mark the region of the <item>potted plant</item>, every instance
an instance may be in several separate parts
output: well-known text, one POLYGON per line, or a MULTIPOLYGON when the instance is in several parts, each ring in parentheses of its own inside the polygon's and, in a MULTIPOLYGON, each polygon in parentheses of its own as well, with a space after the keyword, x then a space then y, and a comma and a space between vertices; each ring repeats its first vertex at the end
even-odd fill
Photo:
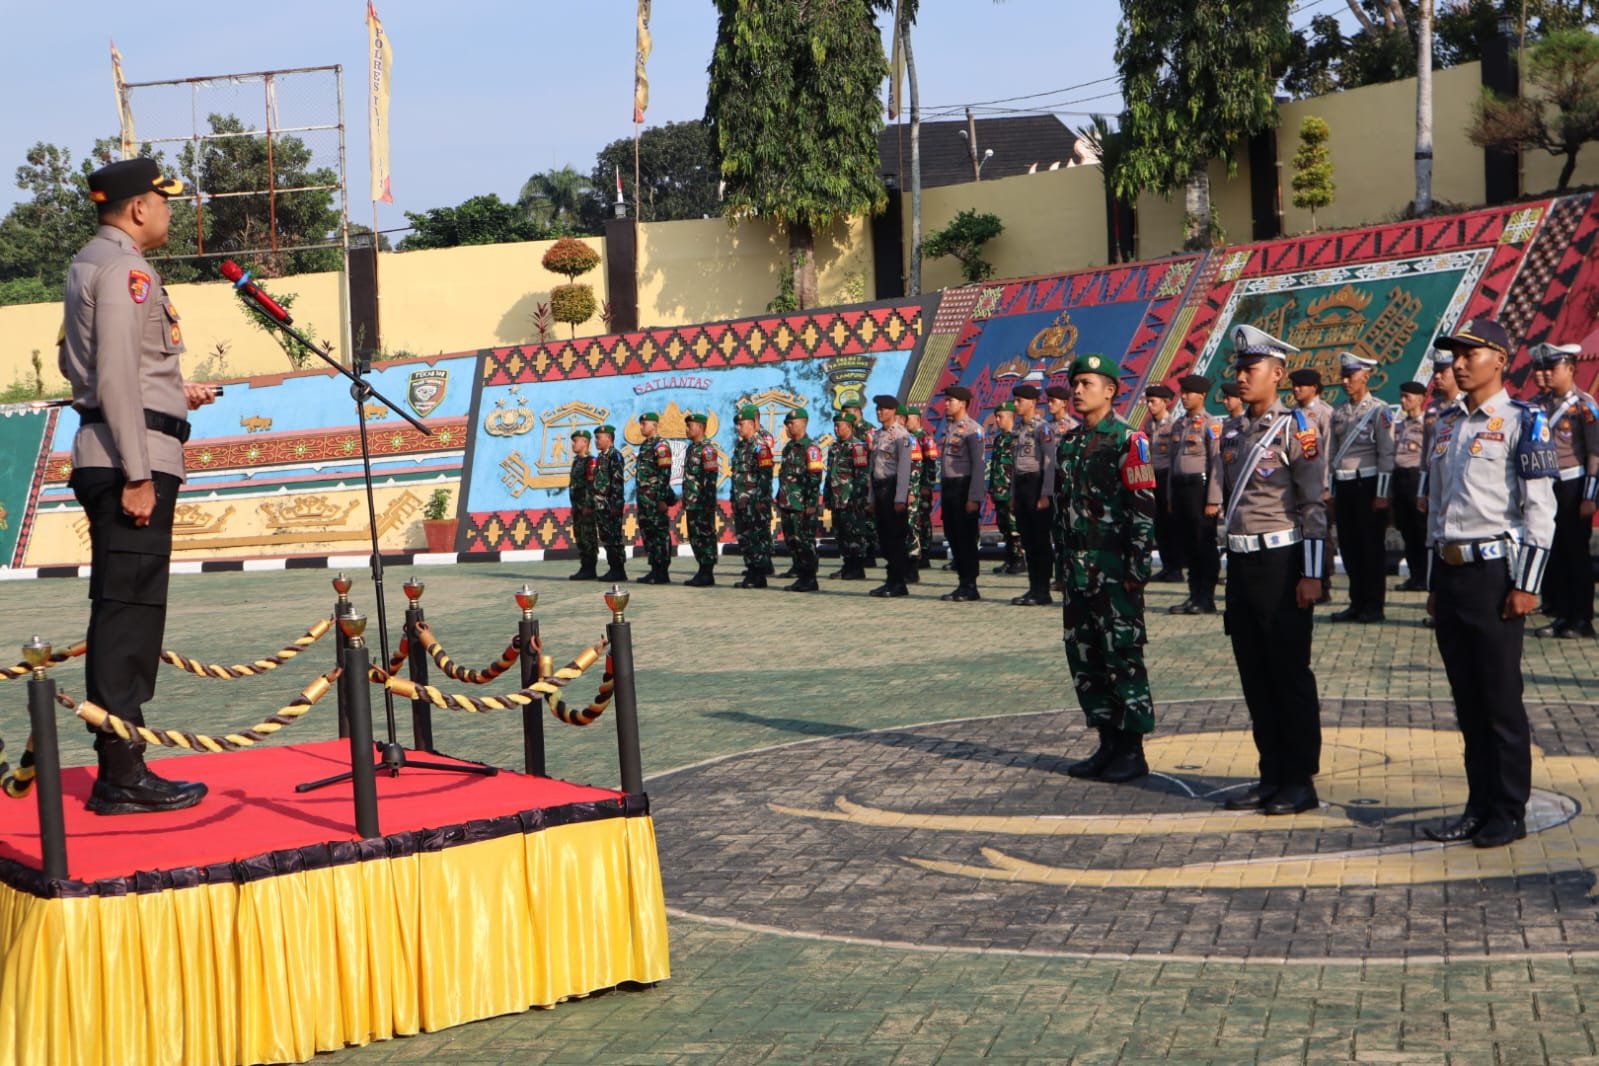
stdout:
POLYGON ((450 509, 451 493, 448 489, 435 489, 423 508, 423 525, 428 551, 434 553, 448 553, 454 551, 458 520, 450 509))

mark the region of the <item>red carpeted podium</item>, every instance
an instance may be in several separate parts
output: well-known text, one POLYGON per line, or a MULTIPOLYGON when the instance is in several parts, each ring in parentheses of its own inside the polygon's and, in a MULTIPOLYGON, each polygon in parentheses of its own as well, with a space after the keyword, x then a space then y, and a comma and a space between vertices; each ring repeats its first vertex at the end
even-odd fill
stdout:
POLYGON ((628 982, 653 983, 669 976, 665 910, 652 824, 644 797, 504 771, 492 778, 413 770, 376 778, 382 837, 359 838, 348 784, 297 795, 293 785, 349 769, 349 742, 330 742, 161 761, 162 775, 208 782, 212 792, 199 807, 174 813, 101 818, 83 810, 94 776, 86 767, 64 772, 69 880, 45 879, 35 804, 8 803, 0 833, 0 1064, 221 1066, 310 1059, 315 1053, 518 1011, 628 982))

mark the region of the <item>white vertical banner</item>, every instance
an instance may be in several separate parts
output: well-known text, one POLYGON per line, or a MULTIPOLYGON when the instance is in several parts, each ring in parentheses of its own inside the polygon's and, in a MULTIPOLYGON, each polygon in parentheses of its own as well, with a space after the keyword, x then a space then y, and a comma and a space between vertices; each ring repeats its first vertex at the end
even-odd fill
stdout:
POLYGON ((392 48, 371 0, 367 4, 367 23, 369 34, 370 67, 369 76, 369 130, 371 189, 371 201, 393 203, 390 164, 389 125, 390 83, 393 59, 392 48))
POLYGON ((137 154, 138 148, 127 85, 122 68, 122 58, 112 38, 110 43, 116 104, 119 120, 120 155, 122 159, 134 158, 137 154))

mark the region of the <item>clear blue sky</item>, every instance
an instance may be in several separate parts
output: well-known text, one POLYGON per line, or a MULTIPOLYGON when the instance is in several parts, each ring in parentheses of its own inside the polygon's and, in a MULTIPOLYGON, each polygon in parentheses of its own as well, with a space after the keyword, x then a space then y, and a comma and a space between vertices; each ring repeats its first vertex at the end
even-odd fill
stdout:
MULTIPOLYGON (((403 212, 452 205, 483 192, 513 199, 528 175, 569 163, 587 175, 603 145, 631 134, 634 0, 379 0, 377 8, 395 50, 391 132, 394 204, 380 206, 380 228, 405 226, 403 212)), ((98 0, 55 4, 8 2, 0 48, 0 81, 7 104, 0 120, 1 214, 21 197, 9 175, 38 140, 63 145, 80 158, 98 136, 114 136, 117 126, 107 41, 116 39, 128 80, 138 82, 311 66, 343 64, 351 219, 369 223, 366 117, 364 0, 278 0, 177 7, 98 0)), ((1121 105, 1114 80, 1070 90, 1114 75, 1114 41, 1121 6, 1114 0, 924 0, 915 42, 925 112, 958 111, 964 104, 1049 93, 999 106, 1058 111, 1075 128, 1092 112, 1116 113, 1121 105)), ((717 19, 711 0, 654 0, 650 124, 701 118, 717 19)), ((1300 0, 1295 25, 1321 12, 1348 14, 1340 0, 1300 0)))

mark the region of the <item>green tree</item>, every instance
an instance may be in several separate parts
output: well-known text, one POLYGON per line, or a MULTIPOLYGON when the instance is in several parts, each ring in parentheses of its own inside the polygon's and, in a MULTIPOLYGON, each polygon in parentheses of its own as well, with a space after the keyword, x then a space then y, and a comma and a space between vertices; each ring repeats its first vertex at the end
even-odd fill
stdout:
POLYGON ((413 230, 398 244, 401 251, 539 240, 546 239, 551 233, 518 205, 504 202, 495 193, 473 197, 454 207, 436 208, 421 212, 404 212, 413 230))
POLYGON ((560 168, 532 175, 524 184, 518 196, 518 206, 529 213, 536 223, 545 228, 557 227, 564 232, 576 232, 582 225, 581 216, 584 206, 593 196, 589 180, 569 164, 560 168))
POLYGON ((888 71, 870 0, 815 0, 811 3, 716 0, 719 15, 717 39, 710 67, 706 118, 725 188, 724 207, 730 220, 759 216, 788 232, 797 294, 803 307, 816 305, 815 232, 841 218, 880 212, 886 205, 886 193, 877 172, 879 161, 877 136, 883 124, 878 92, 888 71))
POLYGON ((32 195, 28 200, 17 202, 0 222, 0 303, 50 302, 61 298, 67 266, 77 249, 93 237, 97 227, 95 211, 87 196, 87 175, 97 164, 75 165, 67 148, 40 142, 28 150, 24 163, 16 171, 16 186, 32 195))
POLYGON ((1531 49, 1527 65, 1528 95, 1514 99, 1502 99, 1485 90, 1475 107, 1473 121, 1466 134, 1476 146, 1514 153, 1538 149, 1565 158, 1555 191, 1567 190, 1582 145, 1599 139, 1599 37, 1582 30, 1559 30, 1550 34, 1531 49))
POLYGON ((1127 109, 1121 126, 1126 151, 1115 177, 1118 195, 1131 199, 1145 189, 1167 195, 1186 186, 1186 247, 1209 247, 1213 235, 1207 161, 1220 157, 1233 169, 1236 153, 1251 136, 1276 122, 1274 64, 1288 51, 1288 0, 1122 0, 1124 18, 1118 29, 1116 55, 1127 109))
MULTIPOLYGON (((1114 176, 1120 167, 1124 152, 1124 140, 1118 130, 1112 127, 1109 120, 1103 115, 1094 115, 1089 125, 1076 131, 1077 135, 1086 142, 1098 159, 1103 183, 1107 214, 1113 226, 1118 225, 1121 214, 1117 207, 1121 202, 1116 192, 1114 176)), ((1118 231, 1111 233, 1111 262, 1124 262, 1131 256, 1132 234, 1118 231)))
MULTIPOLYGON (((706 125, 703 121, 684 121, 643 129, 639 139, 639 219, 645 223, 721 216, 722 210, 718 192, 720 178, 706 125)), ((605 219, 613 216, 616 176, 620 172, 625 200, 631 211, 634 200, 634 145, 631 137, 611 142, 598 153, 590 184, 591 194, 582 211, 588 231, 599 232, 605 219)))
POLYGON ((1316 210, 1333 204, 1336 187, 1332 177, 1334 172, 1329 146, 1331 131, 1327 122, 1316 116, 1305 116, 1300 127, 1300 142, 1292 161, 1293 173, 1291 184, 1294 191, 1292 201, 1295 207, 1310 211, 1312 232, 1316 231, 1316 210))
POLYGON ((1003 233, 1005 225, 997 215, 967 209, 958 213, 945 228, 929 234, 925 244, 925 252, 932 257, 952 256, 959 261, 964 279, 971 284, 983 281, 993 276, 995 267, 981 257, 982 245, 1003 233))

